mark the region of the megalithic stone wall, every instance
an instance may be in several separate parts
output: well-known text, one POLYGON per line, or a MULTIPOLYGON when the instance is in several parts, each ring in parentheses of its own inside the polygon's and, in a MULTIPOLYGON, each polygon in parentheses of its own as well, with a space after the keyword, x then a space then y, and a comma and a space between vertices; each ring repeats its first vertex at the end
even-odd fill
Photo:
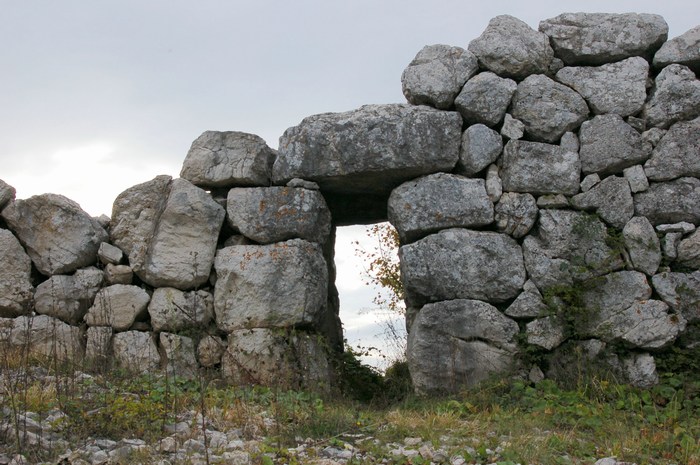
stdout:
POLYGON ((333 353, 343 349, 333 250, 336 226, 389 220, 398 230, 402 245, 399 252, 407 305, 408 363, 418 393, 452 392, 495 377, 572 379, 605 372, 634 385, 651 386, 658 380, 653 356, 674 346, 700 345, 700 73, 700 35, 697 27, 667 42, 667 23, 659 15, 575 13, 542 21, 537 31, 512 16, 497 16, 466 49, 449 45, 426 45, 404 71, 401 81, 408 104, 370 105, 351 112, 310 116, 284 133, 275 152, 258 136, 243 133, 207 131, 194 141, 177 180, 164 175, 124 191, 115 201, 111 218, 92 219, 70 200, 52 193, 16 201, 14 189, 0 180, 0 343, 7 347, 28 345, 37 354, 104 367, 117 364, 136 371, 161 371, 191 377, 200 369, 216 370, 231 383, 283 384, 294 388, 330 385, 333 353))

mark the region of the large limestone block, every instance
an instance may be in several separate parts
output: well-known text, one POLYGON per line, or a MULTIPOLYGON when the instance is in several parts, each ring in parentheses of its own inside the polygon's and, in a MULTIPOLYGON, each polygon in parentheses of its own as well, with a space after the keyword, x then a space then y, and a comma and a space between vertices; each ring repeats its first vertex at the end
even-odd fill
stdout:
POLYGON ((462 135, 462 143, 460 151, 459 165, 460 171, 469 176, 475 175, 487 167, 495 161, 501 153, 503 148, 503 143, 502 138, 499 133, 482 124, 476 124, 467 128, 462 135))
POLYGON ((527 193, 523 194, 510 192, 506 192, 501 196, 499 201, 495 207, 495 215, 496 229, 500 232, 508 234, 517 239, 522 237, 527 234, 534 225, 538 215, 538 210, 535 198, 530 194, 527 193))
POLYGON ((155 289, 148 305, 148 311, 154 331, 166 331, 175 332, 190 329, 206 327, 214 318, 213 294, 203 290, 184 292, 174 288, 158 288, 155 289))
POLYGON ((329 362, 329 356, 325 343, 319 336, 298 331, 275 330, 260 328, 247 330, 237 330, 229 335, 229 345, 222 358, 222 378, 233 385, 257 384, 287 388, 302 388, 325 392, 329 389, 331 372, 329 362))
POLYGON ((388 204, 388 219, 397 230, 403 243, 411 242, 427 234, 444 229, 456 227, 477 227, 489 225, 494 220, 494 207, 487 194, 484 179, 469 179, 461 176, 443 173, 438 173, 404 183, 392 191, 388 204))
POLYGON ((679 242, 677 249, 677 259, 678 264, 684 267, 695 270, 700 269, 700 229, 679 242))
POLYGON ((43 194, 24 200, 17 200, 11 203, 2 211, 1 215, 26 249, 28 254, 39 271, 44 275, 65 274, 96 263, 99 245, 108 239, 107 233, 98 222, 81 209, 78 204, 62 196, 53 194, 43 194))
POLYGON ((420 311, 415 319, 408 337, 407 356, 414 387, 419 394, 454 393, 496 376, 508 376, 515 367, 515 356, 517 349, 515 338, 519 331, 517 323, 504 315, 490 304, 476 300, 460 299, 427 304, 420 311))
POLYGON ((582 171, 586 174, 597 173, 604 175, 622 172, 626 168, 644 162, 650 157, 652 148, 650 144, 644 141, 641 135, 628 124, 618 115, 609 114, 596 116, 592 119, 583 123, 580 130, 580 155, 582 171))
POLYGON ((2 266, 0 273, 0 317, 16 317, 30 312, 32 306, 34 290, 31 281, 31 261, 15 236, 8 230, 0 229, 0 262, 2 266))
POLYGON ((700 116, 700 81, 690 69, 682 65, 672 64, 663 69, 657 76, 649 99, 644 108, 644 113, 648 125, 666 129, 672 124, 678 121, 691 119, 700 116))
POLYGON ((684 221, 695 224, 700 224, 700 180, 693 177, 684 177, 668 182, 652 183, 649 190, 634 194, 635 215, 647 217, 653 225, 676 223, 684 221))
POLYGON ((518 84, 512 100, 511 111, 512 116, 524 123, 526 134, 538 141, 553 143, 558 142, 564 133, 577 129, 586 119, 590 111, 583 97, 571 88, 557 82, 544 75, 531 75, 518 84))
POLYGON ((581 296, 581 302, 584 307, 592 311, 613 311, 627 309, 636 302, 646 300, 651 297, 652 290, 645 275, 642 273, 634 271, 617 271, 600 277, 595 279, 592 284, 583 290, 581 296))
POLYGON ((232 246, 220 250, 216 257, 215 264, 217 279, 214 296, 214 302, 217 326, 226 333, 241 328, 313 327, 319 324, 326 308, 328 284, 328 271, 320 246, 300 239, 269 245, 232 246))
POLYGON ((385 194, 402 182, 422 175, 440 171, 452 171, 458 159, 461 136, 462 120, 458 113, 441 111, 422 106, 392 104, 388 105, 366 105, 357 110, 343 113, 328 113, 307 117, 297 126, 287 129, 280 139, 279 152, 273 168, 273 180, 275 184, 284 184, 295 177, 317 182, 322 190, 340 193, 385 194))
POLYGON ((609 239, 606 225, 596 217, 585 213, 567 210, 544 209, 540 210, 538 224, 523 242, 523 251, 525 264, 529 276, 540 290, 566 285, 585 280, 622 268, 624 264, 619 252, 608 245, 609 239))
POLYGON ((507 78, 502 78, 491 72, 483 72, 468 80, 455 100, 455 108, 460 113, 467 124, 483 124, 490 127, 496 125, 503 120, 517 86, 516 82, 507 78))
POLYGON ((30 354, 57 361, 80 363, 84 355, 84 350, 80 328, 69 325, 55 318, 45 315, 36 316, 22 316, 12 320, 12 327, 10 335, 10 345, 19 348, 28 348, 30 354))
POLYGON ((180 176, 197 186, 206 188, 217 187, 252 186, 266 186, 270 184, 271 171, 275 156, 275 152, 258 135, 232 131, 221 132, 217 131, 206 131, 193 142, 184 161, 180 176))
POLYGON ((655 274, 661 262, 662 257, 659 239, 654 228, 646 217, 640 216, 635 216, 623 227, 622 234, 623 241, 631 262, 635 270, 643 272, 650 276, 655 274))
POLYGON ((685 176, 700 177, 700 117, 686 122, 680 122, 673 124, 660 140, 652 153, 651 158, 644 164, 644 171, 649 180, 656 181, 666 181, 685 176))
POLYGON ((571 205, 575 208, 595 212, 608 224, 621 230, 634 215, 634 204, 628 181, 625 178, 616 176, 609 176, 588 191, 576 195, 571 198, 571 205))
POLYGON ((78 270, 72 275, 54 275, 46 281, 37 286, 35 297, 35 309, 37 313, 52 316, 70 324, 79 324, 88 310, 93 304, 95 297, 103 282, 103 272, 96 268, 91 267, 78 270))
POLYGON ((700 25, 689 30, 683 34, 664 43, 654 56, 653 61, 654 66, 658 68, 662 68, 668 65, 675 63, 687 66, 697 74, 700 74, 700 25))
POLYGON ((490 232, 473 231, 462 229, 449 229, 426 237, 412 244, 402 246, 399 251, 401 274, 407 297, 411 304, 416 306, 426 302, 456 299, 476 299, 493 302, 504 302, 518 295, 526 279, 521 248, 516 241, 506 235, 490 232))
POLYGON ((124 331, 130 328, 136 320, 145 316, 150 298, 149 294, 139 286, 116 284, 100 290, 94 298, 94 303, 84 318, 85 322, 90 326, 110 326, 116 331, 124 331))
POLYGON ((469 51, 476 55, 481 66, 501 76, 518 79, 522 79, 532 74, 542 74, 548 71, 554 53, 546 35, 531 28, 524 22, 512 16, 506 15, 500 15, 492 19, 483 33, 477 38, 471 41, 468 47, 469 51))
POLYGON ((331 214, 323 197, 319 191, 301 188, 279 187, 264 187, 262 188, 234 188, 229 191, 227 201, 228 222, 234 231, 258 243, 265 244, 298 238, 322 244, 329 238, 331 223, 331 214))
POLYGON ((667 40, 668 26, 661 16, 653 14, 626 13, 622 14, 602 13, 565 13, 556 17, 539 22, 539 30, 549 36, 555 55, 569 65, 598 65, 621 60, 634 56, 642 56, 650 59, 658 48, 667 40))
POLYGON ((679 313, 690 323, 695 323, 700 322, 700 271, 696 271, 692 273, 666 272, 652 276, 652 284, 654 289, 665 303, 669 305, 672 309, 679 313))
POLYGON ((11 201, 15 199, 16 189, 5 182, 0 178, 0 211, 11 201))
POLYGON ((195 355, 195 344, 193 338, 165 332, 159 334, 159 344, 163 354, 163 360, 169 375, 190 379, 196 377, 198 370, 198 364, 195 355))
POLYGON ((124 251, 129 257, 129 263, 137 276, 149 285, 156 287, 173 287, 184 290, 191 289, 205 283, 209 278, 219 234, 225 215, 224 209, 206 192, 183 179, 172 180, 166 176, 159 176, 151 181, 133 187, 120 194, 113 206, 111 236, 112 242, 124 251))
POLYGON ((115 361, 119 367, 131 372, 138 373, 152 373, 160 368, 161 359, 154 338, 150 333, 137 331, 128 331, 115 334, 112 338, 112 352, 115 361))
POLYGON ((649 72, 649 63, 641 57, 633 57, 619 62, 606 64, 598 67, 566 67, 558 71, 556 75, 556 80, 574 89, 585 99, 594 114, 616 114, 622 116, 636 115, 642 108, 647 98, 646 88, 649 72))
POLYGON ((561 194, 572 195, 578 192, 580 184, 580 175, 581 165, 578 154, 555 145, 517 140, 511 140, 505 145, 502 161, 501 177, 504 191, 528 193, 536 195, 547 194, 561 194))
POLYGON ((438 44, 436 45, 429 45, 421 49, 402 74, 401 81, 404 95, 409 102, 415 105, 429 105, 439 109, 446 110, 451 108, 457 96, 467 80, 473 76, 478 70, 477 58, 470 52, 458 47, 438 44))

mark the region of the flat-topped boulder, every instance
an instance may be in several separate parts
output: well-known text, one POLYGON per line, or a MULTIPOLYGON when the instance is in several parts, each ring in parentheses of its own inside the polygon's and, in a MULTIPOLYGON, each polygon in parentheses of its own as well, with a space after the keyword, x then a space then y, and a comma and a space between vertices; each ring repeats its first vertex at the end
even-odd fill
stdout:
POLYGON ((437 110, 422 106, 396 104, 392 105, 369 105, 353 111, 342 113, 328 113, 307 117, 298 125, 287 130, 280 139, 278 156, 273 168, 273 180, 275 184, 284 184, 295 177, 317 182, 323 191, 351 194, 355 193, 388 195, 390 191, 400 183, 422 175, 440 171, 451 171, 457 163, 460 147, 462 119, 458 113, 437 110))

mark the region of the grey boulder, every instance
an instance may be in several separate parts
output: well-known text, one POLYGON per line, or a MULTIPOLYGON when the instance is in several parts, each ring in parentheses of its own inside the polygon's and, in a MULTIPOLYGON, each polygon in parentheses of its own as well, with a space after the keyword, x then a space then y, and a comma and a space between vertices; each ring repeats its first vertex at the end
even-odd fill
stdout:
POLYGON ((509 236, 492 232, 485 232, 460 229, 448 229, 426 237, 412 244, 401 246, 399 252, 402 279, 408 302, 416 306, 426 302, 456 299, 476 299, 494 302, 504 302, 518 295, 526 279, 521 248, 516 241, 509 236))
POLYGON ((124 331, 130 328, 136 320, 145 316, 150 298, 149 294, 138 286, 117 284, 99 290, 95 297, 93 305, 83 319, 90 326, 110 326, 117 331, 124 331))
POLYGON ((261 188, 234 188, 229 191, 227 198, 227 221, 234 231, 258 243, 265 244, 298 238, 323 244, 329 237, 331 225, 331 214, 323 197, 319 191, 300 188, 280 187, 263 187, 261 188))
POLYGON ((646 216, 653 225, 669 223, 688 222, 696 224, 700 223, 700 180, 692 177, 684 177, 672 181, 659 183, 652 183, 648 190, 634 195, 635 213, 639 216, 646 216))
POLYGON ((489 24, 480 37, 471 41, 468 48, 478 59, 481 66, 501 76, 518 79, 522 79, 531 74, 543 74, 548 71, 554 53, 546 35, 532 29, 524 22, 512 16, 506 15, 500 15, 490 20, 489 24))
POLYGON ((16 189, 5 182, 0 178, 0 211, 11 201, 15 199, 16 189))
POLYGON ((539 30, 549 36, 555 55, 569 65, 599 65, 635 56, 651 58, 668 37, 668 26, 662 16, 651 14, 627 13, 623 14, 601 13, 565 13, 556 17, 539 22, 539 30))
POLYGON ((217 187, 252 186, 268 186, 270 182, 271 172, 275 157, 275 152, 267 146, 264 140, 257 135, 232 131, 223 132, 215 131, 206 131, 194 141, 184 161, 180 176, 197 186, 206 188, 217 187))
POLYGON ((160 368, 161 358, 153 336, 150 333, 137 331, 127 331, 115 334, 112 338, 112 353, 117 366, 134 373, 151 373, 160 368))
POLYGON ((18 240, 11 232, 5 229, 0 229, 0 263, 2 263, 2 271, 0 275, 0 317, 10 318, 29 313, 32 307, 34 290, 31 280, 31 261, 18 240))
POLYGON ((544 303, 543 298, 537 287, 532 280, 527 280, 523 287, 523 291, 518 296, 504 312, 509 317, 517 319, 527 319, 536 318, 544 315, 549 310, 547 305, 544 303))
POLYGON ((509 192, 505 192, 501 197, 495 207, 495 219, 497 232, 508 234, 517 239, 522 237, 527 234, 534 225, 537 219, 538 211, 535 198, 531 194, 525 193, 524 194, 509 192))
POLYGON ((477 59, 472 53, 461 48, 447 45, 439 44, 435 45, 429 45, 421 49, 402 74, 401 81, 404 95, 409 102, 415 105, 428 105, 444 110, 451 108, 455 98, 459 93, 466 81, 478 71, 478 64, 477 59))
POLYGON ((467 124, 476 124, 481 123, 490 127, 496 125, 503 120, 517 86, 516 82, 507 78, 502 78, 491 72, 483 72, 471 78, 464 86, 455 100, 455 108, 460 113, 467 124))
POLYGON ((84 317, 88 310, 93 304, 95 297, 103 282, 103 272, 96 268, 91 267, 78 270, 72 275, 55 275, 37 286, 35 297, 35 309, 37 313, 52 316, 70 324, 76 325, 82 322, 84 317))
POLYGON ((198 365, 196 357, 195 344, 193 339, 189 337, 166 332, 162 332, 159 336, 159 345, 162 351, 162 360, 169 375, 181 377, 187 379, 192 379, 198 374, 198 365))
POLYGON ((653 61, 654 66, 660 68, 675 63, 687 66, 697 74, 700 73, 700 26, 696 26, 683 34, 664 43, 654 56, 653 61))
POLYGON ((476 300, 461 299, 434 303, 426 305, 421 309, 412 326, 409 335, 407 350, 407 358, 414 387, 417 393, 422 394, 455 393, 466 387, 471 387, 494 377, 510 375, 516 365, 514 358, 517 351, 515 337, 519 331, 517 323, 504 315, 490 304, 476 300))
POLYGON ((616 114, 624 117, 636 114, 642 109, 647 97, 646 88, 649 72, 649 63, 641 57, 633 57, 622 61, 603 65, 598 67, 566 67, 557 72, 556 77, 557 81, 574 89, 585 99, 594 114, 616 114))
POLYGON ((700 271, 696 271, 692 273, 666 272, 652 276, 652 284, 654 289, 665 303, 681 315, 690 323, 695 323, 700 322, 700 271))
POLYGON ((28 350, 29 354, 51 361, 68 362, 81 364, 84 354, 84 349, 80 328, 68 324, 47 315, 40 315, 36 316, 21 316, 12 320, 9 341, 11 346, 24 350, 28 350))
POLYGON ((535 195, 546 194, 561 194, 572 195, 578 192, 580 184, 580 176, 581 164, 577 153, 568 151, 556 145, 518 140, 511 140, 506 144, 502 158, 502 167, 500 175, 503 182, 503 189, 506 191, 528 193, 535 195))
POLYGON ((101 263, 105 265, 109 264, 118 265, 121 261, 123 257, 123 252, 119 248, 112 245, 106 242, 100 244, 98 251, 98 257, 101 263))
POLYGON ((549 351, 553 350, 564 342, 566 338, 566 330, 563 318, 555 316, 546 316, 548 317, 539 318, 526 324, 526 333, 527 343, 549 351))
POLYGON ((608 114, 596 116, 590 120, 583 123, 580 130, 580 155, 582 171, 586 174, 591 173, 597 173, 604 175, 622 172, 626 168, 646 161, 651 155, 651 145, 645 142, 639 133, 623 120, 619 115, 608 114))
POLYGON ((98 222, 81 209, 77 203, 62 196, 53 194, 43 194, 24 200, 17 200, 11 203, 2 211, 1 215, 26 249, 28 254, 39 271, 44 275, 65 274, 96 263, 98 249, 101 243, 107 240, 107 233, 98 222))
POLYGON ((148 312, 150 316, 151 325, 154 331, 162 331, 177 332, 183 330, 206 327, 214 318, 213 297, 209 292, 202 290, 184 292, 174 288, 159 288, 155 289, 148 305, 148 312))
POLYGON ((697 230, 689 236, 681 240, 677 249, 677 256, 676 261, 682 266, 694 270, 700 269, 700 230, 697 230))
POLYGON ((609 176, 586 192, 575 195, 571 199, 571 205, 575 208, 595 212, 608 224, 621 230, 634 215, 634 203, 629 184, 625 178, 616 176, 609 176))
POLYGON ((468 176, 475 175, 487 167, 497 159, 503 150, 503 141, 500 134, 484 125, 479 123, 471 126, 466 129, 462 135, 462 140, 459 159, 459 170, 468 176))
POLYGON ((484 179, 470 179, 452 174, 438 173, 404 183, 392 191, 388 203, 388 219, 397 230, 403 243, 411 242, 427 234, 452 227, 477 227, 489 225, 494 220, 494 207, 487 194, 484 179))
POLYGON ((680 122, 673 124, 661 139, 655 148, 650 159, 644 164, 644 170, 648 178, 653 181, 665 181, 685 176, 700 177, 700 117, 689 121, 680 122))
POLYGON ((673 64, 664 68, 657 76, 649 99, 644 108, 644 113, 648 125, 666 129, 672 124, 678 121, 691 119, 700 116, 700 81, 690 69, 682 65, 673 64))
POLYGON ((246 328, 259 328, 316 327, 320 322, 327 305, 328 271, 320 246, 300 239, 295 239, 286 242, 269 245, 232 246, 219 250, 215 262, 217 277, 214 295, 214 304, 217 326, 225 332, 246 328))
POLYGON ((631 262, 635 270, 643 272, 650 276, 655 274, 660 264, 662 259, 659 239, 654 228, 646 217, 640 216, 635 216, 623 227, 622 234, 623 241, 631 262))
POLYGON ((89 367, 93 367, 97 371, 103 371, 107 369, 112 357, 112 337, 114 332, 111 327, 101 326, 95 326, 93 327, 88 327, 86 331, 86 338, 85 359, 89 367))
POLYGON ((441 111, 422 106, 394 105, 366 105, 357 110, 343 113, 328 113, 307 117, 299 125, 286 130, 280 139, 278 156, 273 168, 273 180, 275 184, 284 184, 295 177, 317 182, 323 191, 342 193, 381 194, 386 195, 400 183, 418 176, 438 171, 451 171, 458 161, 462 121, 458 113, 441 111))
POLYGON ((636 302, 648 300, 652 294, 652 290, 645 275, 639 272, 626 270, 611 273, 594 279, 581 292, 581 303, 589 312, 588 318, 602 312, 617 312, 628 309, 636 302))
POLYGON ((526 134, 538 141, 553 143, 557 142, 565 132, 577 129, 586 119, 589 113, 588 107, 584 99, 576 91, 545 76, 546 75, 531 75, 519 83, 512 99, 510 114, 524 123, 526 134))

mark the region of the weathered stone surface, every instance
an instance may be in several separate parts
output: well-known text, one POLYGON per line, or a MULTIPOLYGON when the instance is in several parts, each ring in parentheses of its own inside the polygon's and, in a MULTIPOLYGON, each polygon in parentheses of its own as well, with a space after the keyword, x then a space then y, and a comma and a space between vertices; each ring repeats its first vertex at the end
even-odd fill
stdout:
POLYGON ((580 140, 581 144, 580 151, 581 166, 584 173, 598 173, 603 175, 621 172, 625 168, 647 161, 651 153, 651 145, 644 142, 640 134, 636 131, 617 115, 610 114, 597 116, 581 125, 580 134, 580 140))
POLYGON ((72 275, 55 275, 37 286, 35 297, 35 309, 37 313, 52 316, 70 324, 78 325, 82 321, 84 316, 92 305, 96 295, 103 282, 103 272, 96 268, 91 267, 78 270, 72 275))
POLYGON ((609 176, 588 191, 571 197, 571 205, 576 208, 595 212, 607 223, 621 230, 634 215, 634 207, 633 198, 627 181, 624 177, 609 176))
POLYGON ((580 187, 581 192, 587 192, 592 188, 600 183, 601 179, 597 173, 587 175, 581 182, 580 187))
POLYGON ((547 194, 541 195, 537 198, 537 204, 538 208, 545 209, 561 209, 569 207, 569 203, 568 199, 565 195, 561 194, 547 194))
POLYGON ((244 328, 282 328, 318 325, 326 308, 328 272, 320 246, 298 239, 262 246, 233 246, 222 249, 217 253, 215 264, 217 279, 214 296, 214 302, 217 325, 221 330, 228 332, 244 328))
POLYGON ((15 199, 16 189, 5 182, 0 178, 0 211, 11 201, 15 199))
POLYGON ((644 108, 644 113, 648 125, 663 128, 667 128, 672 124, 678 121, 691 119, 700 115, 700 81, 690 69, 682 65, 672 64, 663 69, 657 76, 649 99, 644 108))
POLYGON ((265 244, 298 238, 323 244, 329 238, 331 223, 331 214, 323 197, 319 191, 299 188, 279 187, 264 187, 262 188, 234 188, 229 191, 227 199, 227 219, 233 230, 258 243, 265 244))
POLYGON ((476 124, 467 128, 462 135, 462 141, 459 160, 459 167, 462 172, 468 176, 477 174, 496 160, 503 150, 503 142, 499 133, 482 124, 476 124))
POLYGON ((560 141, 560 145, 564 150, 568 151, 579 152, 580 148, 580 142, 578 137, 576 133, 570 131, 563 134, 560 141))
POLYGON ((506 15, 500 15, 490 20, 489 24, 480 37, 471 41, 468 48, 478 59, 481 66, 501 76, 522 79, 531 74, 543 74, 547 72, 554 53, 551 47, 547 36, 530 28, 526 23, 512 16, 506 15))
POLYGON ((484 124, 488 126, 495 126, 503 119, 517 86, 516 82, 507 78, 502 78, 491 72, 483 72, 469 79, 455 100, 455 107, 467 124, 484 124))
POLYGON ((411 242, 427 234, 452 227, 478 227, 490 224, 494 218, 494 207, 487 195, 484 179, 469 179, 461 176, 443 173, 438 173, 404 183, 392 191, 388 203, 388 219, 397 230, 403 243, 411 242))
POLYGON ((665 181, 684 176, 700 177, 700 117, 691 121, 674 123, 662 138, 654 150, 650 159, 645 163, 644 168, 647 177, 653 181, 665 181))
POLYGON ((537 318, 545 314, 548 310, 547 306, 543 301, 543 297, 532 280, 527 280, 523 287, 523 291, 504 312, 508 316, 517 319, 537 318))
POLYGON ((507 376, 515 366, 514 356, 517 351, 515 337, 518 332, 518 326, 516 322, 506 317, 494 307, 482 301, 461 299, 434 303, 426 305, 421 309, 412 326, 408 339, 407 356, 414 387, 418 393, 427 394, 456 392, 465 387, 473 386, 494 376, 507 376))
POLYGON ((648 190, 634 195, 635 215, 647 217, 653 225, 686 221, 696 224, 700 223, 700 180, 692 177, 684 177, 672 181, 660 183, 652 183, 648 190))
POLYGON ((129 329, 134 323, 138 319, 146 315, 150 297, 146 291, 137 286, 116 284, 100 290, 95 297, 93 306, 89 310, 84 319, 89 326, 110 326, 116 331, 123 331, 129 329))
POLYGON ((602 312, 618 312, 628 309, 637 302, 651 298, 652 290, 644 274, 636 271, 618 271, 597 278, 581 292, 581 304, 593 315, 602 312))
POLYGON ((0 275, 0 317, 14 317, 29 313, 32 307, 34 290, 31 280, 31 261, 18 240, 10 231, 0 228, 0 261, 2 268, 0 275))
POLYGON ((622 379, 634 386, 642 388, 649 388, 657 384, 659 380, 654 359, 652 355, 645 353, 632 353, 624 357, 618 357, 618 371, 623 375, 622 379))
POLYGON ((544 75, 532 75, 519 83, 512 99, 510 114, 524 123, 526 134, 536 140, 553 143, 558 141, 565 132, 578 128, 586 119, 589 113, 588 106, 584 100, 577 92, 566 86, 556 82, 544 75))
POLYGON ((674 261, 677 257, 677 249, 683 236, 682 233, 666 233, 664 236, 662 246, 663 255, 669 262, 674 261))
POLYGON ((154 331, 165 331, 174 332, 199 327, 205 327, 210 323, 214 316, 213 296, 209 292, 202 290, 184 292, 174 288, 158 288, 155 289, 148 305, 148 311, 154 331))
POLYGON ((503 193, 503 187, 502 180, 500 177, 500 170, 497 164, 493 164, 488 167, 486 174, 485 186, 487 195, 491 202, 495 203, 499 201, 503 193))
POLYGON ((645 141, 651 143, 652 147, 656 147, 662 138, 666 133, 668 129, 655 128, 651 128, 641 133, 642 137, 645 141))
POLYGON ((662 68, 668 65, 675 63, 687 66, 697 74, 700 74, 700 25, 689 30, 683 34, 664 43, 654 56, 653 61, 654 66, 658 68, 662 68))
POLYGON ((524 136, 525 126, 520 120, 513 118, 510 114, 506 113, 504 117, 504 121, 501 129, 500 134, 504 137, 515 140, 520 139, 524 136))
POLYGON ((594 114, 615 114, 623 117, 636 114, 641 110, 646 100, 646 87, 649 71, 649 63, 641 57, 633 57, 625 60, 596 67, 566 67, 557 72, 556 80, 574 89, 585 99, 594 114))
POLYGON ((55 318, 45 315, 36 316, 21 316, 12 320, 12 327, 10 335, 10 344, 15 347, 28 349, 30 354, 50 359, 55 359, 59 361, 80 363, 84 355, 84 349, 80 329, 74 326, 69 325, 55 318))
POLYGON ((150 373, 160 368, 161 359, 154 338, 150 333, 137 331, 128 331, 115 334, 112 338, 112 352, 114 359, 118 366, 132 372, 139 373, 150 373))
POLYGON ((412 244, 402 246, 399 251, 401 266, 401 274, 407 296, 407 300, 414 304, 435 301, 466 298, 483 300, 493 302, 503 302, 516 296, 520 291, 525 280, 525 269, 523 264, 521 248, 513 239, 505 235, 491 232, 482 232, 459 229, 449 229, 427 237, 412 244))
POLYGON ((220 364, 227 345, 223 339, 214 335, 205 335, 199 342, 197 348, 197 358, 201 366, 208 368, 210 368, 220 364))
POLYGON ((97 253, 100 243, 107 240, 107 232, 76 203, 62 196, 53 194, 43 194, 24 200, 17 200, 9 204, 2 210, 1 215, 24 246, 33 263, 42 274, 47 275, 70 273, 80 268, 89 266, 97 262, 97 253))
POLYGON ((191 379, 197 375, 198 371, 198 365, 195 356, 195 345, 193 340, 189 337, 179 335, 166 332, 162 332, 159 336, 159 341, 164 357, 163 361, 169 374, 191 379))
POLYGON ((400 183, 422 175, 440 171, 451 171, 458 161, 462 120, 456 112, 439 111, 423 106, 406 105, 368 105, 354 111, 342 113, 329 113, 307 117, 298 126, 287 129, 280 139, 279 152, 273 168, 273 179, 276 184, 283 184, 296 177, 317 182, 322 190, 340 193, 387 194, 400 183))
POLYGON ((662 259, 659 239, 655 232, 654 228, 646 217, 638 216, 631 219, 624 227, 622 231, 622 238, 630 259, 635 270, 643 272, 648 275, 654 275, 658 269, 662 259))
POLYGON ((451 108, 455 98, 459 93, 466 81, 478 71, 478 65, 477 58, 470 52, 458 47, 438 44, 436 45, 429 45, 421 49, 402 74, 401 81, 404 95, 409 102, 415 105, 429 105, 444 110, 451 108))
POLYGON ((623 176, 628 182, 632 193, 636 193, 646 191, 649 187, 649 183, 643 167, 640 165, 634 165, 623 170, 623 176))
POLYGON ((114 265, 108 264, 104 270, 104 281, 106 285, 121 284, 132 284, 133 278, 133 271, 131 267, 127 265, 114 265))
POLYGON ((256 135, 241 132, 229 131, 225 132, 213 131, 206 131, 194 141, 184 161, 180 176, 198 187, 268 186, 270 183, 271 172, 276 153, 269 148, 263 139, 256 135))
POLYGON ((543 194, 564 194, 571 195, 578 192, 580 184, 580 175, 581 165, 578 154, 574 152, 568 152, 556 145, 518 140, 511 140, 505 145, 502 161, 501 177, 505 191, 528 193, 536 195, 543 194))
POLYGON ((656 226, 656 231, 663 233, 676 233, 689 234, 696 230, 696 226, 694 224, 686 222, 678 222, 680 223, 668 224, 661 224, 656 226))
POLYGON ((247 330, 236 330, 229 335, 229 345, 222 359, 222 378, 233 385, 259 384, 289 388, 304 388, 323 391, 329 389, 330 369, 325 342, 316 336, 302 332, 258 328, 247 330))
POLYGON ((617 61, 634 56, 642 56, 650 59, 658 48, 667 40, 668 26, 660 15, 628 13, 621 14, 603 13, 565 13, 556 17, 539 22, 539 30, 549 36, 555 55, 560 58, 568 65, 597 65, 617 61))
POLYGON ((100 244, 98 251, 98 257, 101 263, 105 265, 110 264, 116 265, 120 263, 123 257, 123 252, 119 248, 112 245, 106 242, 100 244))
POLYGON ((531 321, 526 326, 526 334, 528 344, 534 345, 542 348, 546 350, 553 350, 565 341, 565 327, 561 318, 554 316, 549 316, 531 321))
POLYGON ((89 366, 99 369, 106 369, 109 365, 112 356, 111 352, 113 331, 112 327, 102 326, 96 326, 92 327, 87 327, 86 336, 87 341, 86 345, 85 358, 89 366))
POLYGON ((679 265, 695 270, 700 269, 700 230, 696 230, 695 232, 686 238, 680 241, 677 250, 677 261, 679 265))
POLYGON ((593 216, 581 212, 549 209, 540 211, 538 224, 523 242, 523 252, 525 264, 529 276, 540 290, 584 280, 622 268, 624 264, 617 251, 611 249, 606 240, 608 237, 606 225, 593 216))
POLYGON ((537 218, 538 210, 535 198, 530 194, 522 194, 510 192, 506 192, 501 196, 499 201, 495 207, 495 213, 496 229, 500 232, 510 235, 515 238, 519 238, 528 233, 533 226, 537 218))
POLYGON ((690 323, 700 322, 700 271, 696 271, 692 273, 666 272, 652 276, 652 284, 654 289, 665 303, 669 305, 672 309, 679 313, 690 323))

